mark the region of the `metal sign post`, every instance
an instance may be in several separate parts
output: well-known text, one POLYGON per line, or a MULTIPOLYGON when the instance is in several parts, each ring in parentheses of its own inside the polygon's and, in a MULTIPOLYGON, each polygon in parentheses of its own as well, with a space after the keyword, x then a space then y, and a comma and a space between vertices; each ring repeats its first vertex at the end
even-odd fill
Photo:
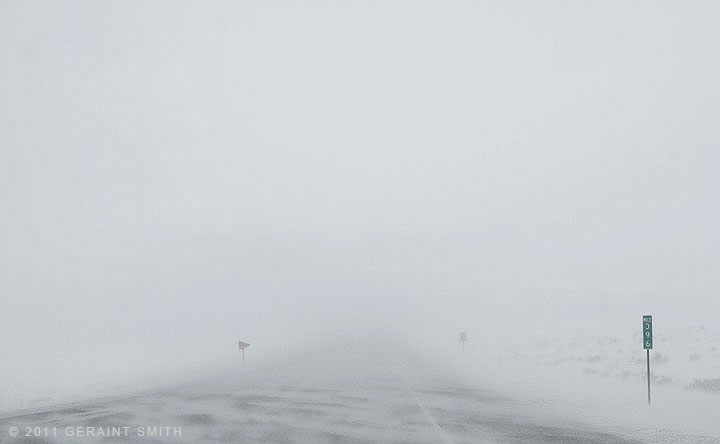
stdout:
POLYGON ((245 367, 245 356, 244 352, 245 348, 249 347, 250 345, 250 344, 240 341, 238 341, 239 349, 240 350, 242 351, 243 363, 243 367, 245 367))
POLYGON ((643 347, 646 351, 647 361, 647 374, 648 396, 648 405, 652 404, 651 403, 651 399, 650 388, 651 384, 650 373, 650 360, 649 355, 650 351, 653 347, 652 315, 644 315, 643 318, 643 347))

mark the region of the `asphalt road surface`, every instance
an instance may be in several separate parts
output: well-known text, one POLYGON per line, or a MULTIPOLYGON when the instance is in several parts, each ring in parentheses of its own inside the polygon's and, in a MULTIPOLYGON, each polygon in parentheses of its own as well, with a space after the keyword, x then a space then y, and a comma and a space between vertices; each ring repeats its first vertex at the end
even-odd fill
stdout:
POLYGON ((1 442, 34 443, 93 443, 97 442, 150 443, 162 442, 277 443, 319 444, 332 443, 496 443, 617 444, 642 442, 584 426, 533 414, 543 408, 534 401, 525 402, 499 396, 483 390, 446 386, 418 386, 399 376, 374 378, 361 384, 351 384, 345 387, 273 386, 256 387, 240 384, 229 387, 217 384, 81 403, 23 413, 0 419, 0 427, 4 432, 1 442), (10 437, 10 427, 17 427, 18 437, 10 437))
POLYGON ((243 367, 240 360, 225 372, 192 384, 173 385, 168 388, 129 395, 103 398, 0 415, 0 443, 134 443, 361 444, 405 443, 410 444, 462 444, 469 443, 506 444, 626 444, 653 443, 720 444, 717 438, 683 435, 657 427, 621 427, 612 420, 600 419, 561 400, 540 399, 525 395, 505 396, 493 388, 473 385, 459 373, 447 371, 452 365, 437 369, 426 361, 410 357, 399 359, 397 350, 382 354, 374 347, 328 349, 260 367, 243 367))

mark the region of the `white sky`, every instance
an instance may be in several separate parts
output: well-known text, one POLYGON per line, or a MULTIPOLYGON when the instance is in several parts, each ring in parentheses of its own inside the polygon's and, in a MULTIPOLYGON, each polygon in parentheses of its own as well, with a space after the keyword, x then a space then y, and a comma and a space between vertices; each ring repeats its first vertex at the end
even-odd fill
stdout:
POLYGON ((410 338, 448 335, 480 325, 491 329, 508 317, 538 329, 547 324, 550 295, 557 323, 637 327, 644 312, 667 324, 711 319, 718 311, 720 244, 717 198, 720 127, 720 36, 717 3, 655 1, 539 2, 531 1, 357 2, 5 1, 0 2, 0 267, 1 353, 23 356, 21 368, 39 355, 57 357, 156 354, 161 350, 194 350, 218 357, 238 339, 271 344, 382 331, 410 338))

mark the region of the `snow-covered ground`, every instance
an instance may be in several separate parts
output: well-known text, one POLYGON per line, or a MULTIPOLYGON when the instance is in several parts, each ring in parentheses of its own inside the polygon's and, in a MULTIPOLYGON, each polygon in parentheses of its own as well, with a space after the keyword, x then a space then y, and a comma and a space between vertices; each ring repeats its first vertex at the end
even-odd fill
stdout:
MULTIPOLYGON (((48 443, 101 442, 215 442, 278 443, 556 443, 612 443, 623 444, 672 441, 641 441, 622 431, 583 422, 576 417, 560 415, 551 403, 536 399, 520 399, 501 395, 484 388, 460 385, 421 366, 419 361, 390 365, 381 359, 377 368, 358 372, 344 363, 327 366, 324 371, 308 374, 310 367, 302 365, 262 371, 244 371, 209 382, 127 397, 108 398, 16 413, 0 420, 0 427, 8 432, 14 426, 21 435, 17 438, 2 436, 0 442, 48 443)), ((694 443, 711 442, 699 437, 694 443)))
POLYGON ((519 398, 544 400, 567 417, 576 417, 601 427, 610 427, 635 436, 644 436, 645 442, 700 442, 697 437, 690 441, 681 441, 682 436, 705 436, 713 442, 720 442, 720 425, 717 420, 720 394, 713 386, 720 376, 720 330, 701 326, 694 326, 655 330, 655 346, 651 353, 651 384, 652 406, 647 406, 646 353, 643 349, 639 325, 637 331, 626 329, 562 329, 534 332, 520 338, 504 337, 500 339, 478 335, 466 345, 465 358, 457 350, 453 359, 461 379, 477 384, 488 383, 502 392, 519 398))
MULTIPOLYGON (((555 332, 547 336, 534 336, 524 340, 522 344, 515 343, 504 349, 504 357, 528 362, 535 366, 573 370, 585 374, 631 381, 646 380, 646 356, 642 346, 641 332, 638 327, 637 331, 603 329, 599 331, 585 330, 555 332)), ((710 328, 702 326, 690 326, 676 329, 662 328, 654 331, 655 347, 650 353, 652 383, 657 386, 669 386, 681 389, 720 393, 720 328, 710 328)))
POLYGON ((176 384, 165 388, 42 407, 7 412, 0 417, 0 442, 48 443, 95 442, 231 442, 262 443, 604 443, 682 443, 707 444, 720 442, 720 429, 712 420, 719 399, 714 395, 687 391, 669 386, 659 387, 653 409, 646 406, 642 383, 580 372, 559 371, 557 366, 522 367, 523 358, 508 358, 499 364, 475 361, 471 352, 451 362, 434 362, 409 355, 400 350, 382 350, 367 346, 322 350, 261 366, 235 367, 193 384, 176 384), (15 426, 21 436, 12 439, 8 433, 15 426), (146 436, 151 431, 162 436, 146 436), (667 420, 674 415, 678 421, 667 420))

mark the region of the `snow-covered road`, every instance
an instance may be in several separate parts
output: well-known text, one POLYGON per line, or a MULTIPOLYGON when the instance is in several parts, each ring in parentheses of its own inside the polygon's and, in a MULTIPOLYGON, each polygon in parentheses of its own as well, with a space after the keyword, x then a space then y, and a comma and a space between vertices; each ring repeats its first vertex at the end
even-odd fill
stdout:
POLYGON ((3 433, 2 442, 42 443, 99 442, 203 442, 323 444, 328 443, 438 443, 449 444, 472 443, 628 443, 643 442, 612 433, 531 413, 539 410, 537 405, 499 396, 483 390, 444 386, 415 386, 402 377, 375 378, 369 385, 340 388, 279 386, 274 388, 239 385, 222 389, 216 384, 209 387, 196 386, 191 388, 81 403, 11 416, 0 420, 3 433), (11 427, 17 427, 19 436, 13 439, 8 433, 11 427))
POLYGON ((196 383, 173 384, 166 387, 72 403, 56 402, 53 406, 5 413, 0 418, 0 443, 169 443, 244 443, 261 444, 284 443, 313 444, 346 443, 436 443, 441 444, 492 443, 579 444, 673 443, 718 444, 718 438, 688 435, 653 425, 625 422, 609 416, 603 417, 561 398, 546 398, 530 392, 510 391, 488 382, 476 384, 467 379, 396 351, 381 353, 374 347, 352 349, 324 350, 298 358, 245 368, 234 366, 196 383))

